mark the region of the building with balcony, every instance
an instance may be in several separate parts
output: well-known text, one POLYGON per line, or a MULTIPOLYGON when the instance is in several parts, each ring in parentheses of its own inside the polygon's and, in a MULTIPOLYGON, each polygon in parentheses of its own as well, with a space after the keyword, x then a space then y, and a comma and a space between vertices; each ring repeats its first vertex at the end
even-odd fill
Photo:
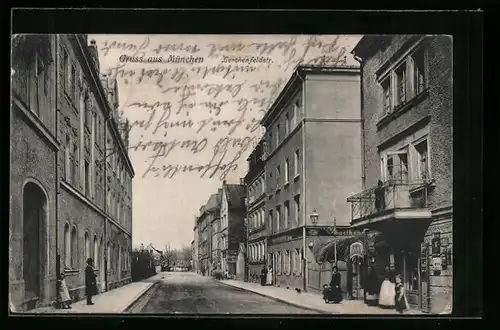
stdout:
POLYGON ((11 236, 16 239, 11 240, 11 298, 18 309, 30 309, 56 300, 56 279, 61 272, 65 271, 68 288, 73 299, 78 300, 84 296, 85 267, 87 258, 94 259, 100 290, 107 290, 131 282, 130 261, 132 226, 132 180, 134 173, 127 151, 128 139, 127 122, 122 120, 118 113, 118 91, 116 82, 100 76, 98 53, 94 40, 89 45, 86 35, 30 35, 17 38, 13 50, 20 53, 13 62, 13 100, 11 184, 11 236))
POLYGON ((430 313, 440 313, 452 300, 452 269, 451 265, 452 225, 452 38, 443 36, 364 36, 352 52, 360 62, 362 71, 363 159, 363 189, 348 198, 352 208, 352 228, 368 230, 368 245, 370 264, 380 272, 387 266, 394 272, 402 275, 410 305, 430 313))
POLYGON ((247 210, 246 214, 248 235, 247 259, 248 281, 255 282, 259 282, 261 272, 263 267, 269 267, 266 260, 267 252, 267 247, 268 227, 266 223, 266 215, 265 208, 266 198, 264 163, 265 163, 264 154, 264 140, 261 140, 251 153, 247 159, 248 165, 248 171, 244 179, 245 184, 247 188, 247 210))
POLYGON ((350 206, 346 201, 347 197, 361 189, 361 139, 360 86, 359 67, 328 67, 299 66, 293 74, 276 100, 261 120, 261 124, 265 127, 265 209, 269 234, 267 246, 267 260, 274 270, 274 284, 284 287, 321 290, 321 286, 326 282, 321 280, 322 266, 318 264, 314 246, 324 244, 331 239, 327 229, 333 225, 335 217, 339 227, 348 227, 351 213, 350 206), (317 223, 312 223, 309 216, 315 209, 321 215, 317 223))
POLYGON ((245 186, 243 183, 239 184, 228 184, 224 179, 222 189, 220 213, 221 221, 221 230, 220 234, 221 240, 221 270, 225 273, 227 269, 229 276, 237 276, 237 260, 240 243, 245 241, 245 226, 244 222, 245 214, 245 186))

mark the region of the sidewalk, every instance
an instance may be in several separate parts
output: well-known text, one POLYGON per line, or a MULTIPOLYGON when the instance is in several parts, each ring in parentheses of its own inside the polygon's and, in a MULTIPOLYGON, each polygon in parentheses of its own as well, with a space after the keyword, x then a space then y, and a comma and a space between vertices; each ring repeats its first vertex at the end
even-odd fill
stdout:
MULTIPOLYGON (((333 314, 361 314, 384 315, 394 315, 399 313, 394 310, 388 310, 377 307, 367 306, 363 300, 344 300, 339 304, 327 304, 322 300, 321 295, 312 293, 299 293, 292 289, 288 289, 271 286, 262 286, 258 283, 235 281, 237 280, 221 280, 220 283, 252 292, 296 307, 307 309, 320 313, 333 314)), ((422 311, 413 310, 405 311, 405 315, 423 315, 422 311)))
POLYGON ((139 282, 133 282, 129 284, 97 295, 93 297, 94 305, 86 305, 86 301, 85 299, 72 304, 72 309, 57 309, 53 307, 44 307, 28 311, 25 313, 60 314, 73 314, 88 313, 93 314, 122 313, 130 306, 134 303, 150 288, 158 281, 164 277, 164 274, 161 273, 139 282))

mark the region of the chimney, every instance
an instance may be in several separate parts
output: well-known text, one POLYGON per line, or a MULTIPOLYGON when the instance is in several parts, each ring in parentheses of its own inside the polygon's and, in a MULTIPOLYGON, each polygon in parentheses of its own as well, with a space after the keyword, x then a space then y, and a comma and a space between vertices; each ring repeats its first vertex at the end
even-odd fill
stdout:
POLYGON ((88 48, 97 70, 99 73, 100 67, 100 65, 98 55, 98 49, 95 40, 91 40, 89 45, 88 48))
POLYGON ((245 178, 240 178, 240 185, 244 185, 245 184, 244 179, 245 178))
POLYGON ((224 187, 227 183, 228 182, 224 179, 222 183, 223 183, 223 185, 224 187))

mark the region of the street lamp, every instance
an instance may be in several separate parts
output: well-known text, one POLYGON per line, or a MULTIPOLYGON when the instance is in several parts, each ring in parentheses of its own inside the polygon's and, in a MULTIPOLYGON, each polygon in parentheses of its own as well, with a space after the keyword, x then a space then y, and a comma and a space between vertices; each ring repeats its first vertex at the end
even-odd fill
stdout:
POLYGON ((316 210, 315 208, 313 212, 310 216, 311 221, 313 225, 316 225, 318 223, 319 215, 316 210))

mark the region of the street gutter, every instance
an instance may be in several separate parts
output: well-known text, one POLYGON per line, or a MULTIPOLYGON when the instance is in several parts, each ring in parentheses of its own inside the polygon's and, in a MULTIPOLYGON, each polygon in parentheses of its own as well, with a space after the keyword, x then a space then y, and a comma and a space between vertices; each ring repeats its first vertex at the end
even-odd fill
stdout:
POLYGON ((251 292, 258 295, 289 305, 298 308, 311 311, 322 314, 326 314, 331 315, 336 313, 327 312, 323 310, 290 302, 289 301, 266 294, 248 289, 243 288, 226 283, 220 281, 216 281, 219 283, 226 286, 242 291, 251 292))
POLYGON ((130 303, 121 313, 132 313, 132 311, 136 306, 142 298, 143 298, 154 289, 158 287, 161 281, 162 280, 157 280, 156 282, 143 292, 137 295, 130 303))

